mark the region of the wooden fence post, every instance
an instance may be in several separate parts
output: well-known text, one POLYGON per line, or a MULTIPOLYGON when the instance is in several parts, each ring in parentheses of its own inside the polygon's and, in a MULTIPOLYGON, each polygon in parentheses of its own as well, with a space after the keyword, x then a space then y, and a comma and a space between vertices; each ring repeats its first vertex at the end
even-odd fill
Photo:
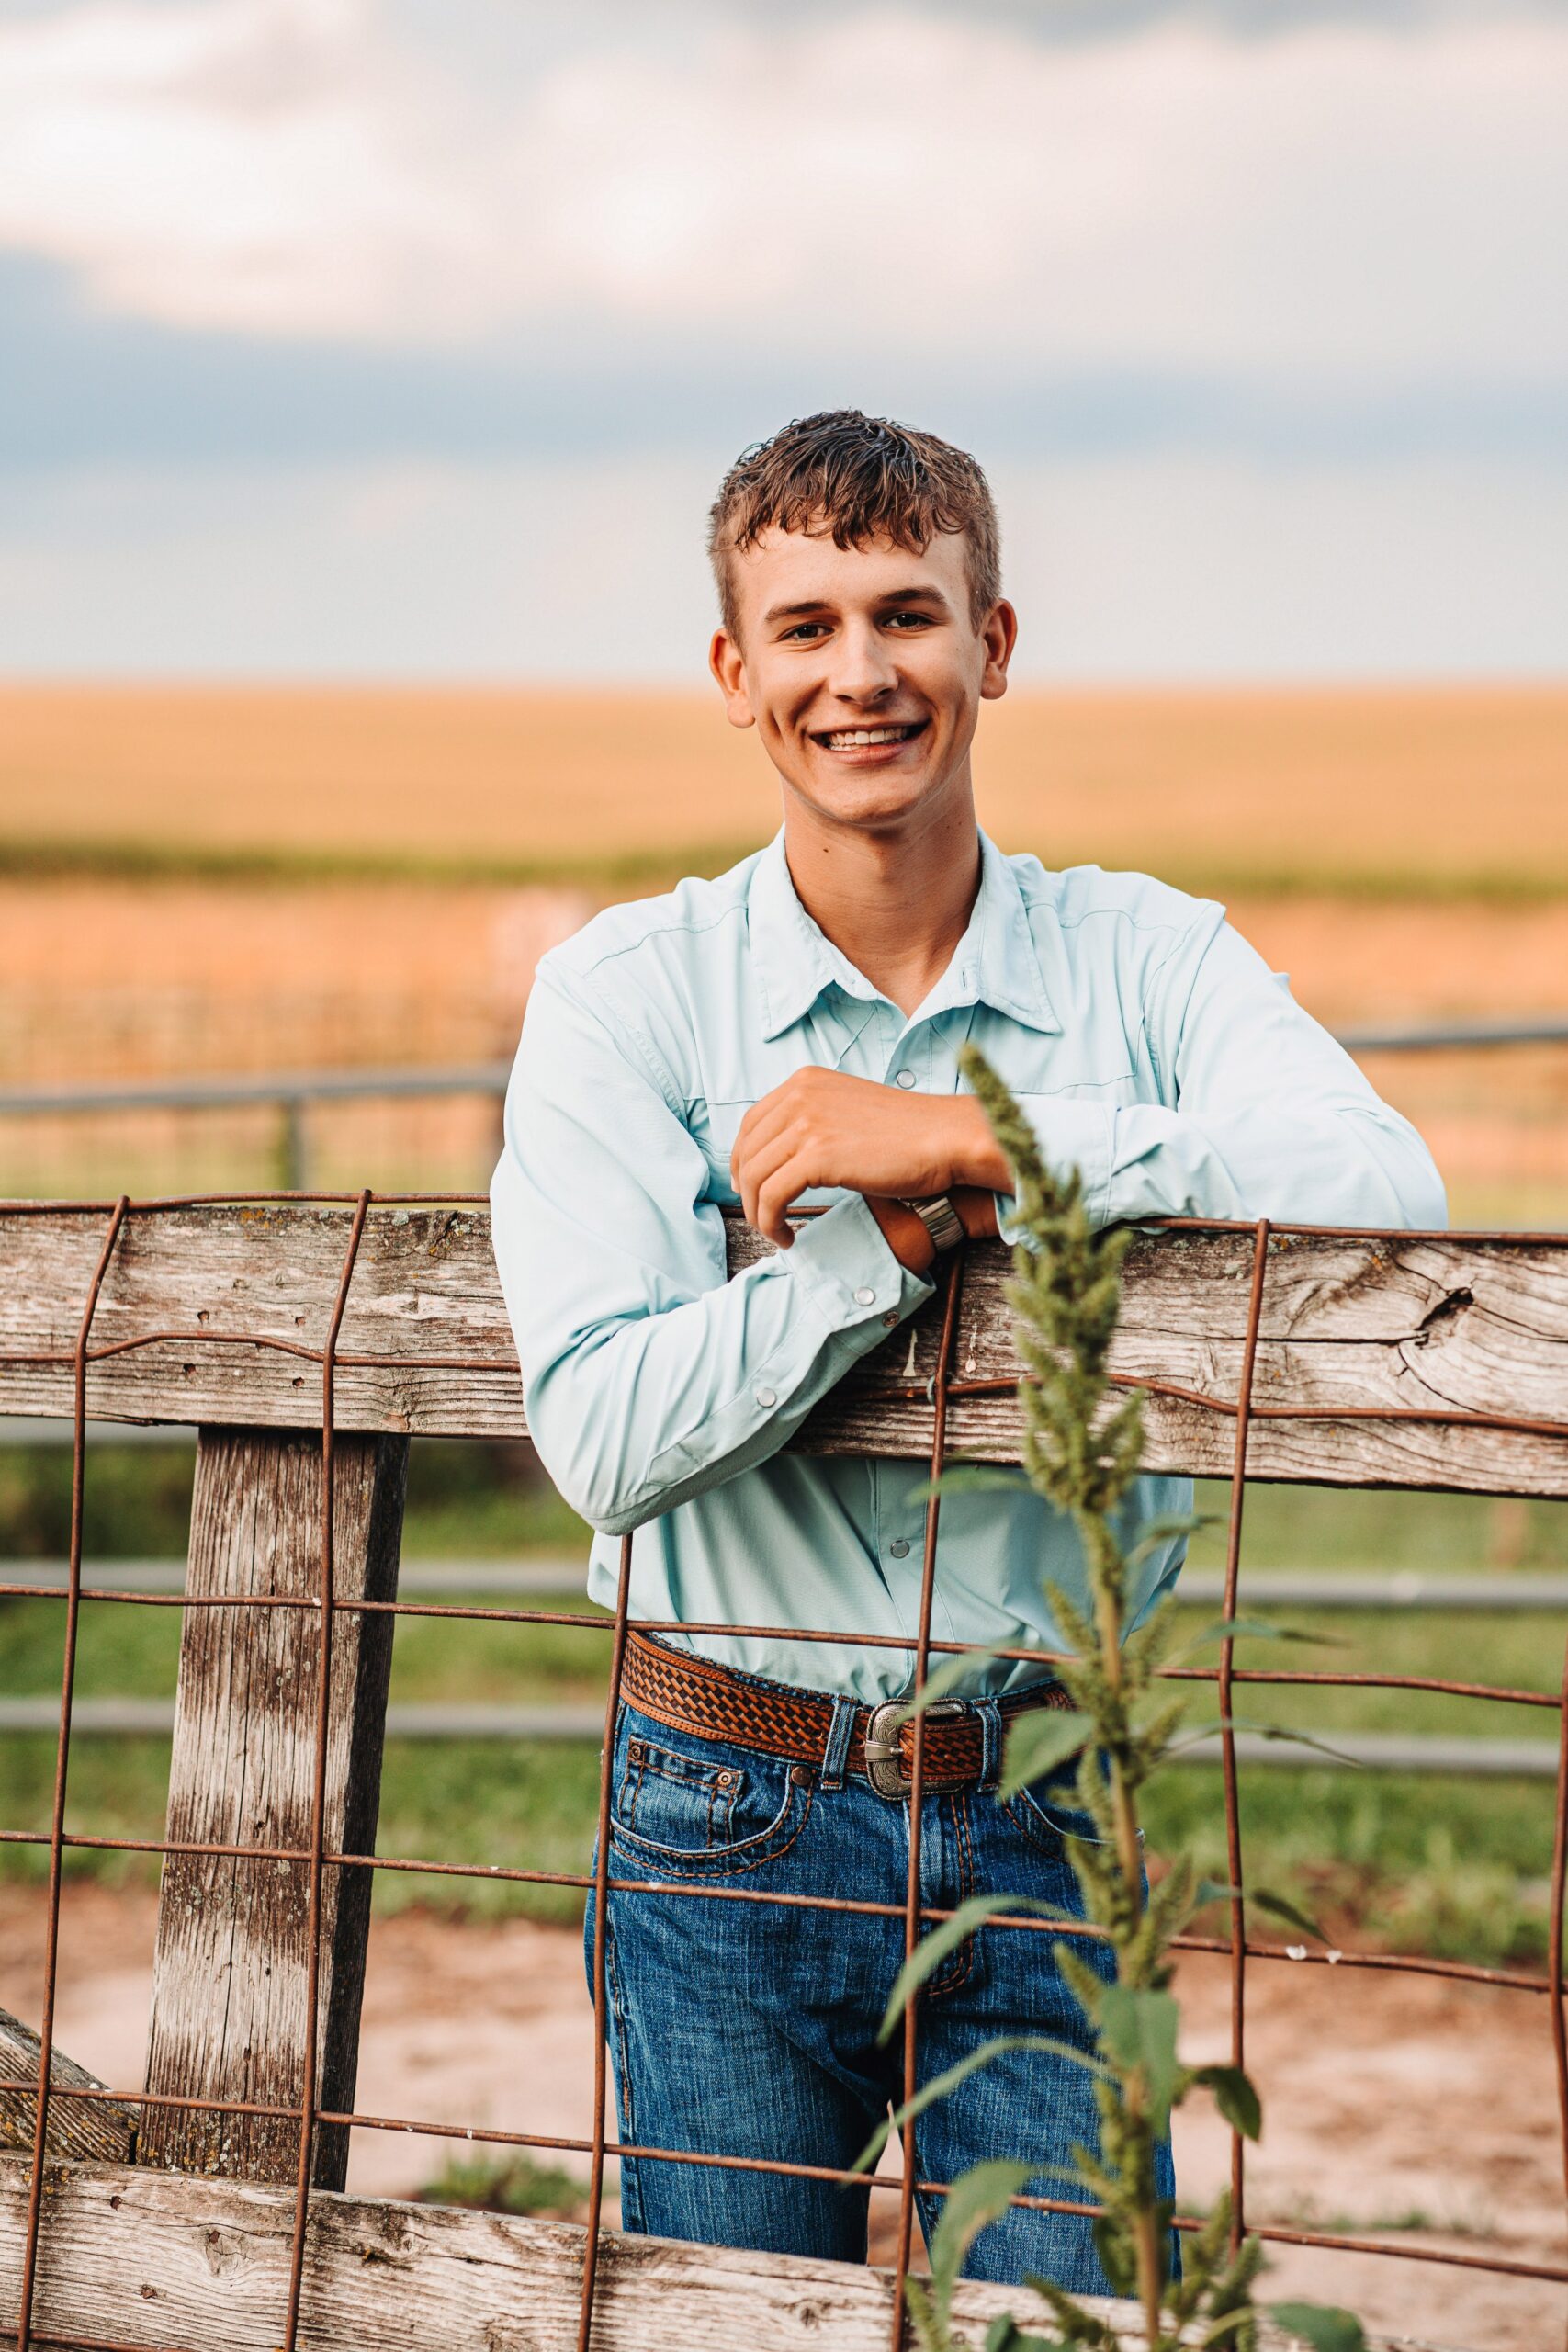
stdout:
MULTIPOLYGON (((309 1868, 306 1863, 169 1854, 162 1875, 146 2086, 149 2092, 299 2107, 304 2094, 309 1868)), ((167 1821, 171 1842, 310 1848, 320 1624, 317 1610, 203 1607, 185 1611, 167 1821)), ((315 1595, 321 1577, 321 1434, 204 1427, 198 1435, 186 1594, 315 1595)), ((394 1619, 346 1611, 333 1619, 324 1839, 328 1851, 373 1851, 394 1619)), ((334 1453, 334 1599, 395 1600, 408 1449, 404 1436, 339 1434, 334 1453)), ((372 1872, 330 1866, 322 1875, 318 2104, 344 2110, 353 2106, 372 1872)), ((148 2106, 137 2144, 140 2164, 254 2181, 292 2181, 299 2163, 297 2121, 148 2106)), ((342 2188, 346 2173, 347 2131, 319 2127, 313 2169, 317 2186, 342 2188)))

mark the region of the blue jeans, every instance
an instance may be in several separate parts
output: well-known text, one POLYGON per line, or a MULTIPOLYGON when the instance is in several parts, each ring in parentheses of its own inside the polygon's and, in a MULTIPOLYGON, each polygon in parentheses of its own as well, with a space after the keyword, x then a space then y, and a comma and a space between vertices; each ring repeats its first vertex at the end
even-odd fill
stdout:
MULTIPOLYGON (((903 1906, 908 1848, 908 1802, 882 1798, 861 1778, 817 1770, 666 1727, 623 1705, 613 1756, 611 1877, 657 1879, 676 1892, 612 1891, 607 1906, 607 2022, 624 2142, 847 2169, 901 2094, 902 2031, 879 2047, 876 2033, 903 1956, 903 1918, 688 1895, 684 1888, 825 1894, 903 1906)), ((621 2165, 623 2226, 670 2238, 864 2262, 869 2196, 863 2188, 781 2175, 635 2157, 621 2165)), ((1061 2057, 1016 2051, 979 2069, 916 2120, 918 2177, 946 2182, 980 2159, 1001 2156, 1070 2169, 1073 2143, 1097 2147, 1099 2124, 1087 2070, 1061 2057)), ((1040 1896, 1077 1917, 1083 1906, 1065 1840, 1094 1832, 1088 1815, 1062 1808, 1049 1785, 1001 1801, 986 1787, 927 1797, 921 1828, 921 1905, 948 1909, 980 1891, 1040 1896)), ((952 1953, 920 1998, 917 2069, 928 2080, 995 2035, 1044 2033, 1083 2049, 1093 2045, 1084 2015, 1054 1963, 1050 1933, 990 1926, 952 1953)), ((1011 2283, 1034 2271, 1076 2292, 1109 2292, 1087 2218, 1012 2209, 975 2241, 965 2275, 1011 2283)), ((1030 2190, 1058 2199, 1082 2196, 1074 2184, 1042 2171, 1030 2190)), ((1000 1746, 994 1709, 983 1708, 992 1780, 1000 1746)), ((1108 1971, 1103 1943, 1074 1939, 1086 1961, 1108 1971)), ((920 2222, 929 2242, 942 2199, 919 2197, 920 2222)), ((1174 2195, 1168 2145, 1160 2155, 1160 2194, 1174 2195)), ((592 1984, 594 1904, 589 1898, 585 1942, 592 1984)))

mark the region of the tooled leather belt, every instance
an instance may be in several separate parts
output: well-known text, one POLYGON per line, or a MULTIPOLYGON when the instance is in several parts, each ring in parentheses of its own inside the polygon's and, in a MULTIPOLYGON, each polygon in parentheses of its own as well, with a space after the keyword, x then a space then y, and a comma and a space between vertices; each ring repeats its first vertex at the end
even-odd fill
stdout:
MULTIPOLYGON (((825 1762, 835 1708, 830 1697, 739 1674, 715 1662, 632 1632, 627 1634, 621 1694, 639 1713, 674 1731, 721 1741, 819 1768, 825 1762)), ((908 1702, 887 1702, 877 1707, 857 1706, 845 1759, 845 1771, 864 1776, 879 1794, 891 1798, 908 1792, 914 1724, 904 1712, 908 1702)), ((932 1793, 977 1784, 983 1770, 985 1738, 982 1719, 970 1702, 937 1702, 926 1711, 921 1779, 932 1793)), ((1048 1681, 1002 1695, 997 1703, 1003 1721, 1033 1707, 1070 1708, 1073 1702, 1060 1684, 1048 1681)))

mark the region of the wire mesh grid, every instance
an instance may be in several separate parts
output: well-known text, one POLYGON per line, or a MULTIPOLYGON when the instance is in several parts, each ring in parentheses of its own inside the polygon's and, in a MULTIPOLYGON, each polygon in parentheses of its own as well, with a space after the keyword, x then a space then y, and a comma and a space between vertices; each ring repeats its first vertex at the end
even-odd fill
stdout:
MULTIPOLYGON (((902 2173, 878 2177, 779 2160, 648 2146, 611 2137, 606 2121, 606 1916, 612 1890, 902 1918, 906 1958, 926 1928, 953 1915, 919 1901, 926 1713, 910 1721, 908 1871, 904 1904, 612 1877, 609 1865, 612 1762, 628 1632, 632 1538, 622 1539, 615 1615, 337 1598, 333 1564, 335 1374, 342 1365, 490 1373, 515 1368, 497 1359, 341 1353, 338 1341, 370 1209, 482 1203, 484 1195, 371 1192, 288 1192, 243 1195, 246 1203, 349 1207, 350 1229, 327 1329, 319 1347, 247 1329, 159 1329, 94 1346, 92 1334, 100 1295, 128 1217, 236 1204, 236 1196, 207 1194, 112 1204, 16 1202, 0 1204, 6 1216, 100 1207, 107 1217, 73 1351, 0 1352, 0 1366, 70 1365, 74 1384, 70 1551, 65 1586, 0 1585, 0 1596, 63 1600, 66 1605, 53 1794, 49 1832, 0 1830, 0 1844, 48 1846, 48 1892, 37 2099, 15 2342, 19 2352, 44 2342, 74 2352, 149 2352, 145 2346, 33 2331, 50 2106, 57 2098, 296 2121, 299 2136, 283 2352, 294 2352, 299 2336, 315 2132, 326 2125, 587 2155, 592 2165, 579 2311, 578 2352, 590 2352, 598 2272, 604 2159, 612 2155, 815 2179, 899 2198, 890 2352, 908 2345, 905 2297, 917 2193, 943 2196, 953 2184, 918 2177, 913 2120, 902 2124, 902 2173), (593 2132, 585 2140, 333 2109, 317 2103, 323 1873, 334 1867, 582 1888, 592 1903, 593 2132), (331 1850, 324 1834, 334 1619, 349 1611, 595 1628, 611 1636, 592 1876, 331 1850), (51 2082, 63 1852, 67 1848, 305 1865, 309 1872, 303 2089, 298 2107, 51 2082), (321 1530, 318 1591, 303 1595, 175 1595, 84 1588, 82 1566, 88 1366, 111 1355, 171 1340, 278 1349, 321 1366, 321 1530), (117 1838, 67 1833, 64 1826, 80 1602, 85 1599, 121 1605, 313 1610, 318 1619, 310 1845, 298 1847, 117 1838)), ((1217 1685, 1229 1891, 1228 1936, 1177 1935, 1176 1949, 1229 1954, 1231 2062, 1245 2064, 1247 1962, 1314 1959, 1346 1968, 1427 1975, 1546 1996, 1556 2079, 1564 2188, 1568 2194, 1568 2009, 1562 1973, 1564 1895, 1568 1889, 1568 1654, 1556 1694, 1431 1677, 1236 1668, 1227 1634, 1216 1668, 1160 1668, 1163 1677, 1217 1685), (1555 1710, 1559 1722, 1547 1973, 1527 1973, 1417 1955, 1289 1951, 1248 1939, 1232 1690, 1240 1682, 1408 1690, 1555 1710)), ((1337 1228, 1169 1218, 1168 1227, 1253 1235, 1250 1289, 1236 1396, 1225 1399, 1172 1383, 1123 1376, 1122 1382, 1235 1419, 1223 1613, 1236 1618, 1249 1431, 1262 1419, 1399 1420, 1484 1428, 1568 1442, 1568 1421, 1442 1408, 1258 1405, 1253 1393, 1271 1235, 1332 1235, 1337 1228)), ((933 1416, 913 1687, 925 1685, 932 1656, 965 1648, 931 1633, 949 1404, 956 1396, 1001 1392, 1017 1383, 953 1375, 966 1253, 962 1247, 946 1262, 937 1368, 929 1384, 879 1389, 886 1399, 929 1396, 933 1416)), ((1376 2236, 1247 2222, 1246 2141, 1231 2132, 1232 2243, 1249 2229, 1264 2241, 1568 2284, 1568 2266, 1389 2242, 1376 2236)), ((679 1630, 909 1649, 907 1635, 681 1621, 679 1630)), ((982 1924, 996 1931, 1097 1937, 1093 1926, 997 1914, 982 1924)), ((904 2009, 902 2104, 918 2087, 918 1998, 904 2009)), ((1038 2211, 1094 2216, 1093 2202, 1021 2194, 1011 2202, 1038 2211)), ((1568 1246, 1568 1237, 1507 1231, 1467 1238, 1568 1246)), ((1010 1646, 998 1657, 1051 1666, 1058 1652, 1010 1646)), ((677 1631, 677 1621, 637 1619, 643 1633, 677 1631)), ((1200 2229, 1203 2217, 1177 2214, 1177 2230, 1200 2229)))

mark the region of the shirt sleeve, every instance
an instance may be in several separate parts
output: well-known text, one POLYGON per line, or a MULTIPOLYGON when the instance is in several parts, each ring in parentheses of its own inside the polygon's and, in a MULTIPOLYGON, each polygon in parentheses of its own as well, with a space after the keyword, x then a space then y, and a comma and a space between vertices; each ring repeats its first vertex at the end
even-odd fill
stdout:
POLYGON ((1020 1097, 1049 1165, 1081 1169, 1089 1215, 1097 1226, 1169 1215, 1395 1228, 1446 1227, 1447 1206, 1442 1182, 1427 1147, 1410 1123, 1382 1102, 1353 1060, 1294 1001, 1287 985, 1227 923, 1189 933, 1153 978, 1145 1010, 1145 1033, 1165 1100, 1157 1103, 1110 1104, 1076 1098, 1020 1097))
POLYGON ((535 980, 507 1098, 503 1149, 491 1183, 492 1245, 521 1362, 530 1431, 562 1496, 597 1530, 615 1536, 773 1455, 838 1379, 929 1295, 933 1286, 900 1265, 862 1196, 848 1193, 800 1230, 794 1244, 728 1279, 723 1217, 706 1193, 709 1169, 645 1042, 622 1029, 584 977, 546 962, 535 980))

